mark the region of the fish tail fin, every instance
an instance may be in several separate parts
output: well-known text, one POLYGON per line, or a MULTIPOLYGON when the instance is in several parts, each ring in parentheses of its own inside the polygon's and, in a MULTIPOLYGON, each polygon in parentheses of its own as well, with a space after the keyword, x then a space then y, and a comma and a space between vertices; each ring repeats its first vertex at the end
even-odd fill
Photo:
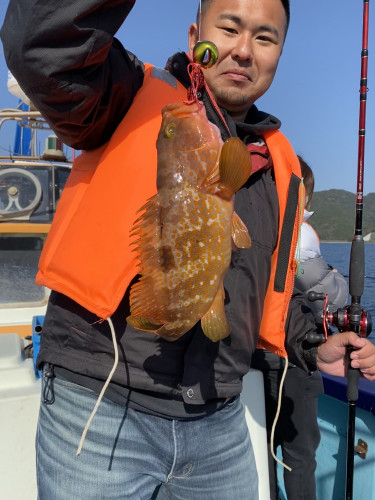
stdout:
POLYGON ((219 163, 220 181, 231 189, 232 193, 234 193, 240 189, 247 181, 251 174, 252 166, 250 153, 245 145, 239 138, 231 137, 223 144, 221 151, 219 163))
POLYGON ((202 318, 201 323, 202 329, 206 337, 208 337, 211 341, 216 342, 225 338, 230 334, 230 327, 226 317, 224 306, 224 297, 225 297, 223 284, 222 282, 210 308, 202 318))

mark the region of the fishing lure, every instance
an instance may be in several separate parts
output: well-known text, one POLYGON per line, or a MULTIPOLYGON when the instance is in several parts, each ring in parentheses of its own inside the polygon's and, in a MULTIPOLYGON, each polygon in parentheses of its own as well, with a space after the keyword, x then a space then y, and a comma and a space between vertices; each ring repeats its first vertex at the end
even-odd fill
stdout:
POLYGON ((215 64, 218 58, 218 50, 216 46, 213 42, 207 40, 201 41, 201 13, 202 9, 201 0, 200 1, 199 8, 198 37, 198 41, 195 45, 193 49, 193 59, 194 63, 198 64, 202 69, 208 68, 215 64))
POLYGON ((213 42, 207 40, 201 41, 201 2, 200 0, 199 11, 198 34, 198 40, 193 49, 193 62, 188 65, 188 70, 191 82, 191 86, 188 90, 188 104, 193 102, 198 103, 198 89, 204 85, 204 76, 202 70, 209 68, 215 64, 218 58, 218 50, 216 46, 213 42))
POLYGON ((214 65, 218 58, 218 50, 216 46, 213 42, 209 41, 198 41, 195 45, 193 49, 193 61, 197 64, 204 69, 208 68, 214 65))

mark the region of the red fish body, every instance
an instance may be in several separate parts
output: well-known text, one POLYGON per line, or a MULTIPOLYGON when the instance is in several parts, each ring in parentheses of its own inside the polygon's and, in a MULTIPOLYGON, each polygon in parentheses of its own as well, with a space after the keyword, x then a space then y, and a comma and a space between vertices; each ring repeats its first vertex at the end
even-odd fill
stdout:
POLYGON ((229 266, 232 252, 232 237, 237 247, 250 247, 250 240, 246 227, 233 211, 233 194, 245 183, 251 172, 250 153, 239 139, 231 138, 223 145, 218 128, 207 120, 204 106, 198 103, 188 104, 178 102, 166 106, 162 111, 162 123, 157 142, 158 159, 157 182, 157 193, 140 210, 141 214, 131 232, 138 239, 134 242, 140 265, 140 280, 132 286, 130 293, 131 314, 126 320, 136 328, 154 333, 170 340, 176 340, 201 320, 203 331, 211 340, 216 341, 226 337, 230 332, 224 309, 224 297, 223 278, 229 266))

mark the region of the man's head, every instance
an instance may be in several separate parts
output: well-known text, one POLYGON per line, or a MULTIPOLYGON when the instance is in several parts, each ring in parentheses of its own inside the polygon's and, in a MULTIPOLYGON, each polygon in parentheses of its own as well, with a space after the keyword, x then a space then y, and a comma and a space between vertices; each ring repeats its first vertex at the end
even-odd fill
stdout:
POLYGON ((282 50, 289 18, 289 4, 287 0, 202 0, 201 26, 199 31, 197 23, 192 24, 189 30, 189 47, 191 54, 198 39, 211 41, 217 45, 219 52, 219 56, 215 65, 203 71, 208 85, 219 105, 228 111, 235 120, 243 120, 249 107, 268 90, 274 77, 282 50))
MULTIPOLYGON (((201 17, 203 17, 209 6, 212 2, 214 0, 201 0, 200 4, 198 7, 198 9, 196 21, 197 25, 199 25, 201 17)), ((286 36, 288 29, 290 21, 290 4, 289 0, 280 0, 284 8, 286 17, 285 32, 285 36, 286 36)))

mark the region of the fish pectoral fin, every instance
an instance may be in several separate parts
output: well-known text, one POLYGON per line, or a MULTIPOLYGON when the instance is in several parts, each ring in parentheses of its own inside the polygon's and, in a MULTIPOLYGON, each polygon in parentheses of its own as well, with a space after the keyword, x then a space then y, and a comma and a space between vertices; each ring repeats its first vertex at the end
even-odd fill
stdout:
POLYGON ((235 193, 237 191, 243 186, 251 175, 252 165, 250 152, 241 140, 235 137, 230 137, 223 145, 221 151, 219 163, 220 181, 235 193))
POLYGON ((233 212, 232 221, 232 237, 233 241, 237 248, 251 248, 251 239, 247 227, 241 219, 236 212, 233 212))
POLYGON ((151 321, 144 317, 135 317, 130 315, 126 319, 127 323, 129 324, 136 329, 143 331, 149 331, 154 332, 158 330, 162 325, 158 325, 151 322, 151 321))
POLYGON ((216 342, 225 338, 230 334, 230 327, 226 317, 224 306, 224 290, 223 285, 221 285, 212 304, 210 309, 201 319, 201 323, 202 329, 206 337, 208 337, 211 341, 216 342))

